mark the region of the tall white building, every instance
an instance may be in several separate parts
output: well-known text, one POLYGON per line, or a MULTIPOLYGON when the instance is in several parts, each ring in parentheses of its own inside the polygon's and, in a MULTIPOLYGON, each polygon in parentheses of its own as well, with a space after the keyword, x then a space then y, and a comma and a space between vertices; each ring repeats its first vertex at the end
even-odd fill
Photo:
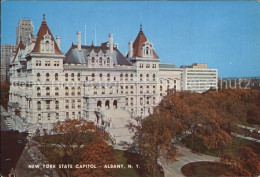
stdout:
POLYGON ((44 17, 41 26, 36 37, 26 46, 20 43, 16 54, 10 68, 10 78, 11 84, 9 100, 9 111, 12 115, 13 123, 16 129, 33 131, 37 128, 50 128, 52 123, 70 118, 76 119, 81 118, 91 121, 101 127, 105 128, 117 141, 130 139, 128 130, 124 127, 129 121, 133 121, 133 117, 145 117, 152 113, 154 108, 166 94, 167 89, 181 90, 181 68, 175 68, 173 64, 162 64, 159 57, 154 50, 153 45, 146 37, 141 27, 139 32, 134 42, 129 41, 129 51, 127 56, 123 56, 114 42, 113 35, 109 35, 108 42, 105 42, 98 46, 91 45, 87 46, 82 45, 81 40, 81 33, 77 32, 77 44, 73 44, 69 50, 64 56, 60 49, 60 38, 58 35, 55 40, 44 17))
POLYGON ((33 34, 33 29, 34 29, 32 21, 28 19, 21 19, 18 24, 17 26, 16 33, 16 42, 17 46, 21 40, 23 44, 26 45, 30 43, 30 39, 33 34))
POLYGON ((181 90, 189 90, 189 91, 201 93, 206 91, 210 89, 214 89, 217 90, 218 88, 217 84, 218 82, 218 70, 216 69, 211 69, 207 68, 207 64, 200 64, 196 63, 189 66, 183 66, 181 67, 182 71, 181 81, 181 90))
POLYGON ((1 66, 0 64, 1 68, 1 81, 6 81, 4 80, 8 79, 9 75, 8 72, 9 74, 9 65, 11 61, 10 62, 10 58, 11 58, 13 53, 15 53, 17 46, 18 45, 14 45, 5 44, 1 45, 1 66))

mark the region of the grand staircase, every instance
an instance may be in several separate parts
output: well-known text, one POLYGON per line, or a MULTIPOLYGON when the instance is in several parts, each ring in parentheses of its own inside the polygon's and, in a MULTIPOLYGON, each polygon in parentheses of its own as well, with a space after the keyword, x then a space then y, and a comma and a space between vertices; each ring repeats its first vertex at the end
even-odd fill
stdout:
POLYGON ((121 108, 117 108, 119 109, 108 109, 100 110, 102 117, 103 115, 103 120, 107 121, 111 125, 106 126, 106 129, 109 133, 112 138, 113 139, 114 139, 116 144, 119 144, 123 142, 131 143, 133 134, 134 133, 130 132, 126 126, 127 124, 128 126, 129 122, 133 122, 134 123, 135 121, 131 116, 129 112, 121 108))

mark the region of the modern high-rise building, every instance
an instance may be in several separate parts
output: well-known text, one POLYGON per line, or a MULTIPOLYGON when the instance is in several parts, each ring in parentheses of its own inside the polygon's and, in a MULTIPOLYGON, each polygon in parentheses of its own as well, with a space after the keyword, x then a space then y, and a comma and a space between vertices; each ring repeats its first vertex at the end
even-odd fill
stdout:
POLYGON ((17 26, 16 37, 16 43, 17 45, 22 41, 24 45, 28 45, 30 43, 31 37, 33 34, 33 29, 34 29, 32 21, 29 19, 21 19, 18 24, 17 26))
POLYGON ((5 44, 1 46, 1 81, 3 81, 7 79, 8 75, 9 66, 12 54, 16 52, 17 45, 7 45, 5 44))
POLYGON ((218 84, 218 70, 216 69, 208 69, 207 64, 200 64, 196 63, 189 66, 183 66, 181 67, 182 71, 181 78, 181 90, 189 90, 189 91, 201 93, 206 91, 210 89, 218 89, 217 82, 218 84))

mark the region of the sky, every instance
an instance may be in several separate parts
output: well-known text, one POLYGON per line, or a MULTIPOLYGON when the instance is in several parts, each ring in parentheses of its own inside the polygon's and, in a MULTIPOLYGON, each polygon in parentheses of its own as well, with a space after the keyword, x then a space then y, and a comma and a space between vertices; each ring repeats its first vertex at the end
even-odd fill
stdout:
POLYGON ((33 21, 35 36, 40 28, 44 12, 47 23, 54 36, 60 35, 61 39, 61 49, 64 54, 68 51, 72 43, 77 44, 77 39, 76 35, 77 31, 81 31, 83 45, 85 42, 85 24, 86 26, 86 42, 89 46, 92 41, 98 45, 103 42, 108 41, 108 36, 111 32, 114 37, 114 42, 118 44, 119 49, 124 56, 128 50, 128 41, 134 41, 139 31, 141 23, 144 33, 149 41, 153 43, 154 48, 162 63, 173 63, 177 67, 194 63, 207 63, 209 68, 214 68, 218 69, 219 77, 243 77, 260 76, 260 1, 138 1, 71 1, 1 1, 1 44, 16 44, 16 28, 20 19, 24 18, 28 18, 33 21))

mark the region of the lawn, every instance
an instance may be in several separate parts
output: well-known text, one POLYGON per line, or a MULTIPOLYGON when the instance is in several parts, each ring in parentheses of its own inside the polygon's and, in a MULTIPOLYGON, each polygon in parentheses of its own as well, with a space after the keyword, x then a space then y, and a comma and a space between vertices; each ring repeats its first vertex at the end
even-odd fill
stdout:
POLYGON ((231 169, 226 167, 222 164, 214 162, 192 162, 194 163, 190 163, 183 166, 181 170, 184 175, 190 177, 201 177, 205 176, 209 177, 216 177, 223 176, 226 172, 230 172, 231 170, 231 169))
MULTIPOLYGON (((221 154, 225 153, 226 152, 231 152, 235 157, 239 156, 239 149, 242 145, 246 145, 252 148, 254 152, 260 155, 260 148, 259 143, 254 142, 244 139, 236 137, 232 137, 232 143, 223 149, 221 150, 221 154)), ((193 150, 197 152, 213 156, 217 157, 218 153, 219 152, 215 149, 208 149, 202 144, 202 140, 194 138, 194 143, 193 150)), ((191 148, 192 146, 191 140, 191 136, 190 135, 183 139, 182 142, 186 147, 191 148)))

